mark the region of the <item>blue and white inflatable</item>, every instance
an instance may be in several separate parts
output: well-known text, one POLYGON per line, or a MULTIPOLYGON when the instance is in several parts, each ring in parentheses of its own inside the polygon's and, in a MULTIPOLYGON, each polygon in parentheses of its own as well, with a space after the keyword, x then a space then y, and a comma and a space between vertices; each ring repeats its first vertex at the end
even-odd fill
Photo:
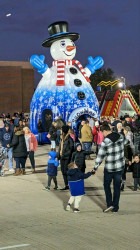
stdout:
POLYGON ((68 23, 64 21, 52 23, 48 28, 50 37, 43 42, 42 46, 46 47, 50 47, 50 52, 53 59, 52 66, 50 69, 46 63, 45 65, 45 56, 41 55, 31 55, 30 62, 34 68, 36 68, 39 73, 42 74, 42 78, 39 83, 35 91, 31 102, 30 109, 30 127, 33 133, 37 134, 37 124, 39 119, 41 119, 44 125, 46 133, 48 129, 46 125, 49 117, 51 117, 52 122, 56 117, 60 116, 66 121, 72 122, 72 126, 75 127, 78 120, 85 115, 96 118, 99 118, 99 108, 98 101, 94 92, 90 84, 90 75, 94 73, 98 69, 102 67, 104 63, 102 57, 99 56, 94 58, 88 56, 88 63, 84 69, 78 60, 73 60, 75 56, 76 52, 76 47, 74 43, 79 37, 79 33, 72 33, 68 32, 68 23))

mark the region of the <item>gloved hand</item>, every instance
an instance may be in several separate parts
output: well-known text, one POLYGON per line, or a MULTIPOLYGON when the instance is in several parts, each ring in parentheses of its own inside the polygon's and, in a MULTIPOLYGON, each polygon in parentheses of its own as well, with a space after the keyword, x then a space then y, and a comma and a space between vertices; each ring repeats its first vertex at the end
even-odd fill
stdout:
POLYGON ((38 69, 38 73, 42 74, 45 73, 48 68, 48 65, 44 63, 45 57, 44 55, 39 55, 41 56, 36 55, 32 55, 30 58, 30 63, 34 68, 38 69))
POLYGON ((104 65, 104 61, 102 57, 98 56, 94 58, 91 56, 89 56, 88 59, 88 64, 85 66, 91 71, 92 75, 95 71, 95 70, 99 69, 104 65))

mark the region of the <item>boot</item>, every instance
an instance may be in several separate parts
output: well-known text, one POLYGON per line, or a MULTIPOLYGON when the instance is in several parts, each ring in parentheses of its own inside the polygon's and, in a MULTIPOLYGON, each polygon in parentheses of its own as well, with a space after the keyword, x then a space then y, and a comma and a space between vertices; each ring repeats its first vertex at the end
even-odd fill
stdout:
POLYGON ((16 173, 15 171, 14 176, 17 176, 21 174, 20 169, 16 169, 16 173))
POLYGON ((24 175, 26 174, 25 169, 21 169, 21 174, 24 175))
POLYGON ((124 191, 124 183, 122 183, 121 186, 121 191, 124 191))
POLYGON ((35 168, 32 168, 32 173, 36 173, 35 168))

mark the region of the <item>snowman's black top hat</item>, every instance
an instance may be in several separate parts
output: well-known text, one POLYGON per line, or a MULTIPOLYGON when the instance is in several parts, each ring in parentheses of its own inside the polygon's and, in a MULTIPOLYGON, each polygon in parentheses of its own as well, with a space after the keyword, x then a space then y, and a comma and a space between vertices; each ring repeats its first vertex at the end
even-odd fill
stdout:
POLYGON ((65 38, 69 38, 73 41, 77 41, 75 40, 79 39, 80 35, 77 33, 72 33, 68 32, 68 23, 65 21, 59 21, 54 23, 53 23, 48 26, 48 31, 50 35, 51 36, 47 39, 43 41, 42 46, 45 47, 50 47, 53 42, 60 39, 65 38))

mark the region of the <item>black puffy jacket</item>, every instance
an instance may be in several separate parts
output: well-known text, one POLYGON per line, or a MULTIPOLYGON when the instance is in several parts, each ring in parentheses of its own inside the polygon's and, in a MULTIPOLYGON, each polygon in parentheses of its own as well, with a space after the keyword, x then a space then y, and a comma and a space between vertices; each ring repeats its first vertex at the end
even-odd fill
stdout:
POLYGON ((23 131, 18 131, 14 134, 11 144, 10 142, 10 147, 13 147, 13 155, 14 159, 16 156, 17 158, 20 157, 26 157, 27 155, 27 149, 24 135, 23 131))
POLYGON ((82 150, 80 151, 75 151, 72 155, 71 161, 74 162, 75 162, 79 169, 83 171, 83 169, 84 171, 86 167, 86 163, 85 161, 86 155, 89 155, 94 153, 93 151, 89 151, 89 152, 82 150))
POLYGON ((138 163, 134 163, 136 162, 132 163, 130 170, 131 169, 133 173, 133 178, 140 178, 140 162, 138 163))
MULTIPOLYGON (((72 154, 74 150, 74 142, 72 138, 71 139, 70 135, 67 135, 64 140, 63 145, 62 153, 61 158, 61 159, 65 160, 69 160, 70 162, 72 155, 72 154)), ((61 149, 61 145, 62 141, 60 144, 59 152, 61 149)))

